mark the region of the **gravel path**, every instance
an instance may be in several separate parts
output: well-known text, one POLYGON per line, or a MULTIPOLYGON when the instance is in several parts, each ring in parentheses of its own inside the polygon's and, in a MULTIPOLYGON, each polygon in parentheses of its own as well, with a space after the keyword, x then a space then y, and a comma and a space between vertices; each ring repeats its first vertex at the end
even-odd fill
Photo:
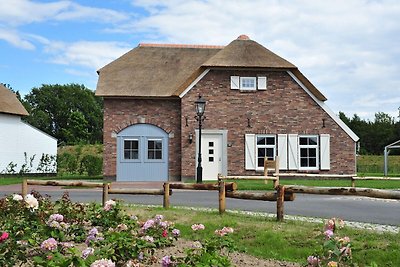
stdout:
MULTIPOLYGON (((269 260, 260 259, 250 255, 243 253, 236 252, 228 254, 233 266, 242 267, 252 266, 267 267, 300 267, 300 264, 281 261, 269 260)), ((175 246, 156 250, 154 255, 157 259, 157 262, 150 266, 153 267, 157 267, 161 266, 162 257, 167 256, 165 255, 185 256, 184 250, 191 246, 192 242, 186 240, 180 239, 175 242, 175 246)))

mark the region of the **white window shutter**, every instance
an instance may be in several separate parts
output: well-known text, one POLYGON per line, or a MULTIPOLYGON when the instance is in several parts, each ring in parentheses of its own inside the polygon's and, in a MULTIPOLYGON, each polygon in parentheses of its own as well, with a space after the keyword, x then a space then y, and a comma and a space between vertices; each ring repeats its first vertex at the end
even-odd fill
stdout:
POLYGON ((258 77, 258 90, 266 90, 267 88, 267 77, 263 76, 259 76, 261 77, 258 77))
POLYGON ((256 168, 255 155, 256 155, 255 151, 256 145, 256 139, 255 134, 246 134, 245 137, 245 169, 248 170, 255 170, 256 168))
POLYGON ((288 137, 288 165, 289 163, 288 169, 291 170, 298 170, 299 168, 298 146, 298 135, 296 134, 289 134, 288 137))
POLYGON ((240 89, 240 77, 238 76, 231 76, 231 89, 240 89))
POLYGON ((328 134, 321 134, 320 137, 320 169, 323 170, 330 170, 330 135, 328 134))
POLYGON ((278 147, 279 165, 279 169, 282 170, 287 170, 288 168, 287 164, 288 160, 287 145, 287 134, 278 134, 278 147))

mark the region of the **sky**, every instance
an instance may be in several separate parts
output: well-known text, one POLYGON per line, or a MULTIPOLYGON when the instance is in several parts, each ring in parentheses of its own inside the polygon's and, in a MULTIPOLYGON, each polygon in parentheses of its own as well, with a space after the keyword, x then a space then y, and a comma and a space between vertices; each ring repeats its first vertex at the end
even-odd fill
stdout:
POLYGON ((350 117, 356 114, 364 119, 373 120, 375 112, 384 112, 398 119, 400 102, 400 0, 339 0, 331 1, 309 0, 137 0, 34 0, 0 0, 0 82, 8 84, 23 95, 44 84, 80 83, 95 91, 98 76, 96 71, 141 43, 201 44, 210 45, 227 45, 240 35, 244 34, 294 64, 328 99, 327 104, 337 115, 340 110, 350 117))

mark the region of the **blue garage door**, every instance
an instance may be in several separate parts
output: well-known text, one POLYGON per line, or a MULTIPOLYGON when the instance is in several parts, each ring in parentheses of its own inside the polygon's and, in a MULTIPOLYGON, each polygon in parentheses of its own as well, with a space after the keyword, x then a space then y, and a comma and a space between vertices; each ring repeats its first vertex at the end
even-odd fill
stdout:
POLYGON ((117 181, 168 181, 168 134, 162 129, 153 125, 147 124, 137 124, 129 127, 120 132, 117 136, 117 181))

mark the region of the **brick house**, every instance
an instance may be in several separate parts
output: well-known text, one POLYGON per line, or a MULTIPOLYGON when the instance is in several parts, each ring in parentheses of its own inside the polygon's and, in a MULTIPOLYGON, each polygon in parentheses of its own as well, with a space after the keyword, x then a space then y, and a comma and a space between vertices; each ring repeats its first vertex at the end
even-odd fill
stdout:
POLYGON ((159 181, 195 179, 198 149, 198 123, 195 118, 195 102, 199 95, 206 99, 205 120, 203 124, 201 148, 204 180, 216 180, 218 173, 233 175, 256 175, 261 172, 265 156, 272 159, 279 154, 280 172, 335 174, 352 174, 356 172, 356 143, 359 138, 325 105, 326 97, 293 65, 243 34, 226 46, 175 45, 161 44, 140 44, 135 48, 99 70, 99 78, 95 95, 104 97, 104 175, 122 181, 159 181))

